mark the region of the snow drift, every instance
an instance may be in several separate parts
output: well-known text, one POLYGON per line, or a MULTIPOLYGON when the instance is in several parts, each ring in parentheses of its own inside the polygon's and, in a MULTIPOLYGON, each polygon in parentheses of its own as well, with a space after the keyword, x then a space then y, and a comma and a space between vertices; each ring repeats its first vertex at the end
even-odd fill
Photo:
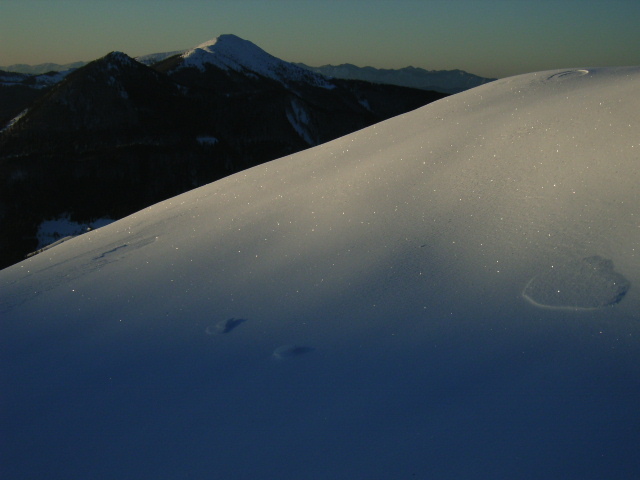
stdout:
POLYGON ((630 478, 640 476, 640 410, 640 326, 639 157, 640 67, 540 72, 496 81, 298 154, 262 165, 158 204, 105 227, 82 235, 1 272, 2 462, 7 478, 209 478, 351 479, 630 478))

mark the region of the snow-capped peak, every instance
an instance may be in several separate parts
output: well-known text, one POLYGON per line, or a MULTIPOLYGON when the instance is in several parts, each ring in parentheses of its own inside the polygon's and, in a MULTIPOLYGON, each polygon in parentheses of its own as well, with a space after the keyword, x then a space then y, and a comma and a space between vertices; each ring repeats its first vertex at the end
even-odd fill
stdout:
POLYGON ((234 35, 226 34, 203 43, 183 54, 185 61, 184 66, 194 66, 202 70, 209 64, 225 69, 230 69, 238 71, 249 70, 262 74, 270 73, 281 61, 266 52, 251 42, 242 39, 234 35))
POLYGON ((225 34, 201 44, 194 48, 185 52, 182 56, 184 60, 179 68, 195 67, 204 72, 207 65, 211 65, 226 70, 256 74, 279 81, 284 84, 291 82, 309 83, 326 88, 334 88, 333 84, 324 76, 311 72, 291 63, 281 60, 266 52, 253 43, 231 34, 225 34))

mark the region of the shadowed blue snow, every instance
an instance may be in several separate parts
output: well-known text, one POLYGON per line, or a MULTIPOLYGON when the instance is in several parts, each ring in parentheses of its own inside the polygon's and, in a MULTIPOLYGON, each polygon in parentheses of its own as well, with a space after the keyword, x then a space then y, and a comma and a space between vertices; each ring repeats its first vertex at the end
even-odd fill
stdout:
POLYGON ((274 357, 280 360, 291 358, 296 358, 314 351, 313 347, 304 346, 296 345, 285 345, 275 349, 274 354, 273 352, 274 357))
POLYGON ((500 80, 446 99, 315 148, 240 173, 153 206, 110 225, 65 242, 0 273, 0 419, 5 440, 0 446, 3 474, 12 479, 43 478, 345 479, 632 478, 640 476, 640 412, 636 406, 640 383, 640 264, 638 239, 640 68, 588 69, 536 73, 500 80), (553 288, 572 292, 555 303, 553 288))
POLYGON ((245 319, 235 318, 230 318, 230 319, 218 322, 214 325, 211 325, 206 328, 206 333, 210 335, 221 334, 225 334, 229 333, 246 321, 245 319))

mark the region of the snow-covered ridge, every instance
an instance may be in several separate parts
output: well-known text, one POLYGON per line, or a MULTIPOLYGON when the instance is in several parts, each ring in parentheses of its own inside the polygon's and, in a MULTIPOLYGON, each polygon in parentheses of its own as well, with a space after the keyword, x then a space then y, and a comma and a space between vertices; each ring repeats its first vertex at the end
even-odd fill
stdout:
MULTIPOLYGON (((638 451, 640 355, 640 254, 638 204, 640 197, 640 67, 555 70, 501 79, 302 152, 249 169, 152 206, 109 225, 67 241, 0 272, 0 422, 8 442, 0 442, 3 472, 7 478, 130 478, 259 479, 503 479, 588 480, 640 478, 638 451)), ((304 112, 293 109, 291 118, 303 126, 304 112)))
POLYGON ((52 72, 41 74, 21 74, 0 72, 0 86, 12 86, 21 85, 36 89, 43 89, 54 85, 62 80, 74 70, 65 70, 67 71, 52 72))
POLYGON ((9 85, 20 83, 25 81, 24 80, 29 77, 25 74, 19 74, 14 72, 10 72, 0 71, 0 83, 4 85, 4 84, 9 85))
POLYGON ((0 66, 0 70, 20 73, 34 75, 42 74, 50 72, 58 72, 77 69, 87 64, 88 62, 81 61, 65 64, 47 63, 35 65, 19 64, 15 64, 7 66, 0 66))
POLYGON ((36 237, 38 240, 38 249, 44 249, 50 247, 54 243, 64 239, 69 239, 93 230, 107 225, 115 221, 108 218, 101 218, 89 223, 85 223, 81 224, 72 220, 66 215, 61 217, 44 221, 39 225, 36 237))
POLYGON ((232 70, 240 72, 252 72, 278 81, 285 84, 292 82, 303 82, 330 89, 335 87, 325 76, 311 72, 291 63, 281 60, 266 52, 251 42, 230 34, 226 34, 205 42, 186 52, 182 56, 185 61, 177 68, 197 68, 203 72, 208 64, 226 70, 232 70))
POLYGON ((6 125, 6 126, 1 129, 0 128, 0 133, 6 131, 10 130, 16 123, 28 113, 28 109, 25 109, 15 117, 9 121, 6 125))
POLYGON ((136 57, 135 56, 135 60, 141 63, 149 66, 166 59, 172 56, 182 54, 187 50, 176 50, 178 51, 164 52, 144 55, 136 57))

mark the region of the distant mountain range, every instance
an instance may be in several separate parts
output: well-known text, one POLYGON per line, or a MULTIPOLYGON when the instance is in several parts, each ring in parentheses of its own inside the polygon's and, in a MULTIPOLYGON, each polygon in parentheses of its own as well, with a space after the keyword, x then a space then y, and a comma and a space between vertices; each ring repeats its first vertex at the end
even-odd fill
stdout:
POLYGON ((46 63, 34 65, 22 64, 15 64, 7 66, 0 66, 0 70, 7 72, 12 72, 35 75, 51 72, 60 72, 79 68, 87 64, 88 62, 80 61, 66 64, 46 63))
MULTIPOLYGON (((317 67, 309 66, 303 63, 295 63, 300 67, 332 78, 358 80, 430 90, 453 94, 487 83, 496 79, 482 77, 460 70, 427 70, 411 66, 399 69, 378 69, 370 66, 360 67, 351 64, 327 65, 317 67)), ((0 67, 0 71, 30 74, 38 74, 67 71, 84 66, 87 62, 77 62, 62 65, 51 63, 35 65, 16 64, 5 67, 0 67)), ((136 57, 136 60, 147 65, 152 65, 169 57, 185 54, 185 49, 171 52, 157 53, 136 57)))
POLYGON ((28 75, 0 71, 0 267, 10 265, 41 246, 36 238, 45 236, 39 229, 46 221, 62 218, 84 224, 103 218, 117 219, 169 197, 261 163, 317 145, 419 107, 447 95, 439 92, 359 81, 330 78, 272 56, 250 42, 232 35, 224 35, 182 53, 155 54, 136 61, 122 52, 114 52, 74 70, 53 74, 28 75))
POLYGON ((302 67, 329 77, 348 79, 363 80, 376 83, 387 84, 438 91, 448 93, 456 93, 488 83, 496 79, 480 77, 461 70, 455 70, 429 71, 421 68, 409 67, 398 69, 378 69, 371 67, 360 67, 350 64, 343 64, 338 66, 328 65, 317 67, 311 67, 298 62, 298 65, 302 67))

